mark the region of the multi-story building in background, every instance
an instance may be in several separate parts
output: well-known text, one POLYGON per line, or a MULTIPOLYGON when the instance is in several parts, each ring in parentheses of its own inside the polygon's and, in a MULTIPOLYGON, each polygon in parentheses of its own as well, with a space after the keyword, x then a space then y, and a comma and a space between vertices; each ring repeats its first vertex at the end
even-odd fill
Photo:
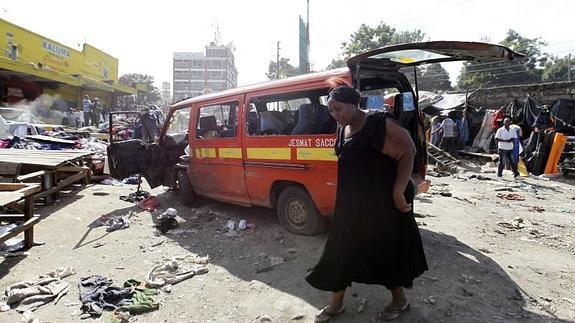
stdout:
POLYGON ((176 102, 189 97, 193 97, 207 93, 217 92, 237 87, 237 71, 234 60, 233 49, 225 45, 217 45, 212 42, 206 49, 205 53, 199 52, 177 52, 173 54, 173 101, 176 102))
POLYGON ((171 89, 171 83, 169 82, 162 82, 161 100, 164 105, 170 104, 172 102, 171 89))

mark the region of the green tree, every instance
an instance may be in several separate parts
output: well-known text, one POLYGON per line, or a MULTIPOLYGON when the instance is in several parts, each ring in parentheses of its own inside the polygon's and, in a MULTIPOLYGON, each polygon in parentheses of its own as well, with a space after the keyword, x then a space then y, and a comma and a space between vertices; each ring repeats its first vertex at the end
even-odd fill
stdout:
POLYGON ((144 84, 146 88, 146 91, 138 93, 136 103, 141 105, 156 104, 160 99, 160 92, 158 88, 154 85, 154 77, 150 75, 144 74, 132 73, 127 74, 123 75, 119 78, 119 83, 129 86, 134 87, 138 84, 144 84))
POLYGON ((561 81, 567 81, 569 78, 568 74, 569 62, 569 58, 570 57, 566 56, 562 58, 553 57, 543 71, 542 79, 546 82, 561 81))
POLYGON ((278 67, 278 62, 270 61, 268 69, 266 76, 271 80, 284 78, 289 76, 298 75, 298 69, 289 63, 289 58, 280 58, 279 65, 279 70, 278 67))
POLYGON ((452 90, 449 74, 445 68, 439 63, 436 63, 423 66, 418 68, 418 89, 425 91, 445 91, 452 90))
POLYGON ((499 43, 508 47, 515 51, 526 55, 525 59, 520 59, 509 62, 507 61, 490 63, 480 62, 465 62, 458 78, 458 87, 463 89, 468 88, 473 88, 499 86, 514 84, 520 84, 539 83, 542 79, 543 69, 549 59, 549 55, 543 52, 541 47, 547 44, 539 38, 527 38, 522 36, 514 30, 508 30, 506 37, 499 43))
POLYGON ((417 42, 424 40, 425 34, 421 30, 405 31, 399 31, 381 21, 377 26, 373 27, 363 24, 358 29, 358 30, 351 34, 349 41, 341 43, 341 47, 342 53, 329 64, 328 69, 347 66, 345 65, 346 60, 353 56, 363 52, 394 44, 417 42))

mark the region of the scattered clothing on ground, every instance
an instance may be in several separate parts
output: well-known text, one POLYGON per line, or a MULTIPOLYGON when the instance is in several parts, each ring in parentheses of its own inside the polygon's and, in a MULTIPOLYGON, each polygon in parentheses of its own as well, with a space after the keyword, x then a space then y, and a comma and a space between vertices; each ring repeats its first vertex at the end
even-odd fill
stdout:
POLYGON ((37 281, 25 281, 16 283, 11 285, 6 288, 5 293, 6 296, 5 303, 18 312, 33 311, 46 304, 52 301, 58 302, 60 298, 68 292, 69 284, 61 279, 76 273, 68 267, 61 268, 57 268, 46 275, 41 276, 37 281))
POLYGON ((101 226, 107 226, 106 232, 110 232, 127 228, 130 226, 130 222, 127 216, 113 216, 109 217, 107 216, 103 216, 97 220, 97 223, 101 226))
POLYGON ((158 198, 155 196, 149 196, 140 202, 138 205, 139 208, 150 212, 154 212, 155 211, 157 206, 159 206, 160 202, 158 198))
POLYGON ((130 193, 129 195, 125 196, 120 196, 120 200, 121 200, 132 203, 140 202, 152 195, 149 192, 145 191, 138 191, 136 192, 130 193))

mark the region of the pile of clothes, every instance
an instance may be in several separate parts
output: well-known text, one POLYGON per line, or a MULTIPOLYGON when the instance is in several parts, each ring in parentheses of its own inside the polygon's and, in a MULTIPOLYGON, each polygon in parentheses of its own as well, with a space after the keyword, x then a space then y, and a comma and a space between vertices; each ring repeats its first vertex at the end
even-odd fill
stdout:
POLYGON ((112 280, 99 275, 92 275, 81 279, 79 285, 80 300, 82 304, 81 310, 84 312, 80 318, 97 317, 101 316, 104 310, 119 312, 127 312, 130 314, 140 314, 159 309, 159 303, 153 298, 157 294, 157 290, 144 287, 142 282, 132 279, 125 282, 122 287, 112 285, 112 280))
POLYGON ((69 290, 69 284, 61 279, 75 274, 75 271, 68 267, 60 267, 42 276, 38 280, 32 281, 25 281, 10 285, 5 290, 5 295, 0 302, 0 311, 5 311, 13 309, 21 313, 28 311, 33 311, 46 304, 52 301, 58 302, 69 290))

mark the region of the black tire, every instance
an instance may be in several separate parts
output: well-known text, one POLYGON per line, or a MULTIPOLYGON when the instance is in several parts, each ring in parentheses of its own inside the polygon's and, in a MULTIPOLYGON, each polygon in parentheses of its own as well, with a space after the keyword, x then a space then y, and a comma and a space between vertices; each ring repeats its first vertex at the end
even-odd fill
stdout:
POLYGON ((277 204, 277 209, 279 220, 286 230, 293 233, 304 235, 315 235, 323 231, 325 227, 325 218, 320 215, 314 203, 311 198, 305 190, 296 186, 291 186, 286 188, 280 193, 277 204))
POLYGON ((178 189, 178 196, 181 202, 186 206, 191 206, 196 202, 197 198, 186 172, 184 169, 177 171, 178 189))

